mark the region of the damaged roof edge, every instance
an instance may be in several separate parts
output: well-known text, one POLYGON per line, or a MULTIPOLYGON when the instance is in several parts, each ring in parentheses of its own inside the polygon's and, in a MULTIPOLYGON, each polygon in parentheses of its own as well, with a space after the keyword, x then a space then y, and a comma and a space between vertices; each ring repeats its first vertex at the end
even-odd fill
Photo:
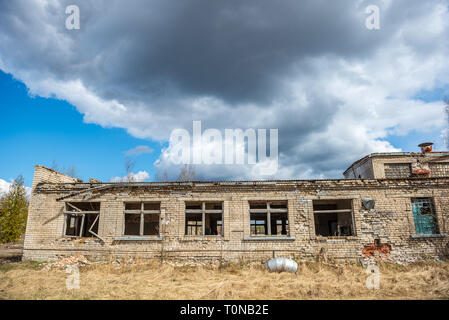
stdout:
POLYGON ((36 165, 33 167, 38 168, 42 168, 54 173, 70 178, 83 181, 82 180, 71 176, 64 173, 58 171, 54 169, 46 167, 47 166, 40 165, 36 165))
POLYGON ((343 179, 309 180, 286 180, 264 181, 232 181, 216 182, 212 181, 204 182, 163 182, 131 182, 109 183, 103 183, 95 186, 91 186, 87 183, 40 183, 36 189, 39 192, 46 192, 39 188, 45 185, 64 186, 77 186, 84 189, 73 191, 65 190, 70 193, 56 199, 59 201, 91 191, 104 190, 117 187, 119 188, 128 187, 168 187, 172 186, 187 187, 205 187, 209 186, 214 187, 227 187, 270 186, 274 187, 289 186, 299 187, 301 184, 305 187, 310 186, 318 187, 322 184, 331 183, 325 187, 330 187, 338 185, 341 187, 349 187, 362 186, 366 187, 381 186, 390 181, 397 183, 408 181, 412 181, 416 183, 424 182, 438 185, 440 181, 445 185, 449 185, 449 177, 435 177, 431 178, 405 178, 383 179, 343 179))
POLYGON ((432 152, 428 153, 402 152, 386 152, 384 153, 372 153, 365 156, 351 164, 343 173, 343 175, 347 173, 350 169, 357 166, 358 165, 371 158, 378 157, 392 157, 411 156, 430 157, 445 156, 449 156, 449 152, 432 152))

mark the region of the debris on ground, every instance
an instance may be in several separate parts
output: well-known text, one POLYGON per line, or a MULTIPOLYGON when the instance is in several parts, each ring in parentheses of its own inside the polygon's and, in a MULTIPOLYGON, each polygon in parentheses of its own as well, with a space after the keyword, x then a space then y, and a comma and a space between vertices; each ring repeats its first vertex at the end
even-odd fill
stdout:
POLYGON ((167 264, 173 267, 198 267, 209 266, 214 265, 214 263, 205 261, 165 261, 162 263, 167 264))
POLYGON ((68 267, 66 266, 78 266, 80 267, 91 264, 91 262, 89 262, 85 256, 79 254, 75 254, 75 255, 63 258, 61 260, 51 263, 46 264, 44 268, 44 270, 58 269, 64 269, 68 267))
POLYGON ((120 266, 121 263, 120 262, 117 258, 116 260, 111 263, 115 266, 120 266))
POLYGON ((144 264, 148 263, 144 260, 141 261, 139 260, 136 261, 134 258, 131 258, 127 259, 115 259, 111 264, 117 267, 123 266, 127 266, 139 264, 144 264))

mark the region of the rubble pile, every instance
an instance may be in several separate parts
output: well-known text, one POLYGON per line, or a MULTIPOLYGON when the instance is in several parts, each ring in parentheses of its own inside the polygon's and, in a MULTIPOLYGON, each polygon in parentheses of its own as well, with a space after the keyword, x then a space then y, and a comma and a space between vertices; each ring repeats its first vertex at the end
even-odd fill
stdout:
POLYGON ((207 261, 165 261, 162 263, 167 264, 173 267, 187 267, 185 266, 192 267, 196 267, 209 266, 214 265, 214 263, 207 261))
POLYGON ((136 262, 133 258, 128 258, 130 259, 125 259, 119 260, 121 259, 117 259, 111 263, 113 264, 113 265, 118 267, 119 266, 126 266, 140 264, 145 264, 143 263, 145 262, 141 261, 136 262))
POLYGON ((64 269, 68 267, 66 266, 74 266, 72 265, 80 266, 84 266, 90 264, 91 264, 84 255, 76 254, 75 255, 68 257, 62 258, 61 260, 51 263, 47 264, 44 268, 45 270, 58 269, 64 269))

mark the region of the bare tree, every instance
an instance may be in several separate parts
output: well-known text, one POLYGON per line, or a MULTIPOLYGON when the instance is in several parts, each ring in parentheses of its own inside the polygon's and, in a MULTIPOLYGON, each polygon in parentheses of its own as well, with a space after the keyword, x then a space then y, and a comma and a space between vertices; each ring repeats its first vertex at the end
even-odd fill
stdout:
POLYGON ((64 166, 60 168, 58 164, 55 160, 53 160, 51 169, 62 173, 74 178, 79 178, 78 170, 77 170, 76 166, 73 165, 68 167, 64 166))
POLYGON ((58 163, 54 160, 53 159, 51 169, 56 170, 54 171, 59 171, 59 167, 58 163))
POLYGON ((135 165, 135 161, 130 159, 128 159, 125 161, 126 177, 127 181, 130 182, 134 182, 134 177, 132 171, 135 165))
MULTIPOLYGON (((193 166, 192 165, 188 165, 186 164, 185 166, 181 168, 180 172, 176 181, 180 182, 189 181, 193 181, 195 177, 195 171, 193 166)), ((164 169, 163 172, 160 170, 156 173, 155 177, 155 181, 164 182, 169 182, 170 180, 166 169, 164 169)))
POLYGON ((158 170, 155 176, 155 181, 162 182, 167 182, 169 181, 168 174, 166 169, 165 168, 162 174, 160 174, 162 173, 158 170))
POLYGON ((195 171, 192 165, 189 164, 189 165, 186 164, 181 170, 181 171, 178 177, 177 181, 191 181, 194 179, 195 175, 195 171))
POLYGON ((71 167, 63 168, 63 173, 64 173, 72 177, 77 178, 78 178, 78 174, 77 169, 76 167, 72 165, 71 167))

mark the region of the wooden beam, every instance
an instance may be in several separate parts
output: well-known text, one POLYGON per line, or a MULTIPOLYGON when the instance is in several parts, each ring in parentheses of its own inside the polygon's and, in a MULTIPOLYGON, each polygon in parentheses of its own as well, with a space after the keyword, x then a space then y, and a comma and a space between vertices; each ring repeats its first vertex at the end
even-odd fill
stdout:
POLYGON ((88 231, 88 232, 92 234, 104 242, 105 242, 103 238, 102 238, 97 234, 92 231, 92 229, 95 224, 96 223, 97 223, 99 219, 99 214, 92 224, 88 231))
POLYGON ((205 202, 202 202, 202 234, 204 237, 205 233, 205 202))
POLYGON ((68 205, 73 208, 79 212, 83 211, 82 210, 73 205, 69 202, 67 202, 67 206, 68 205))
POLYGON ((127 214, 140 214, 143 212, 140 210, 125 210, 124 213, 127 214))
POLYGON ((270 202, 267 202, 267 225, 268 233, 266 234, 271 235, 271 217, 270 202))
POLYGON ((82 218, 81 226, 79 232, 79 236, 82 237, 82 233, 85 221, 85 216, 83 213, 82 218))
POLYGON ((143 210, 142 213, 147 214, 160 214, 160 210, 143 210))
POLYGON ((341 209, 337 210, 314 210, 314 213, 350 213, 353 211, 350 209, 341 209))
POLYGON ((209 213, 214 213, 218 214, 223 212, 223 210, 217 209, 201 210, 203 209, 186 209, 185 212, 188 213, 204 213, 202 212, 209 213))
POLYGON ((142 212, 140 215, 140 232, 139 230, 140 236, 143 236, 144 230, 144 215, 142 212))
MULTIPOLYGON (((270 212, 273 213, 288 213, 288 209, 272 208, 270 208, 270 212)), ((267 209, 250 209, 250 213, 267 213, 267 209)))
POLYGON ((70 211, 64 211, 64 214, 76 215, 80 216, 78 215, 91 214, 98 214, 101 212, 97 211, 82 211, 78 212, 70 211))

